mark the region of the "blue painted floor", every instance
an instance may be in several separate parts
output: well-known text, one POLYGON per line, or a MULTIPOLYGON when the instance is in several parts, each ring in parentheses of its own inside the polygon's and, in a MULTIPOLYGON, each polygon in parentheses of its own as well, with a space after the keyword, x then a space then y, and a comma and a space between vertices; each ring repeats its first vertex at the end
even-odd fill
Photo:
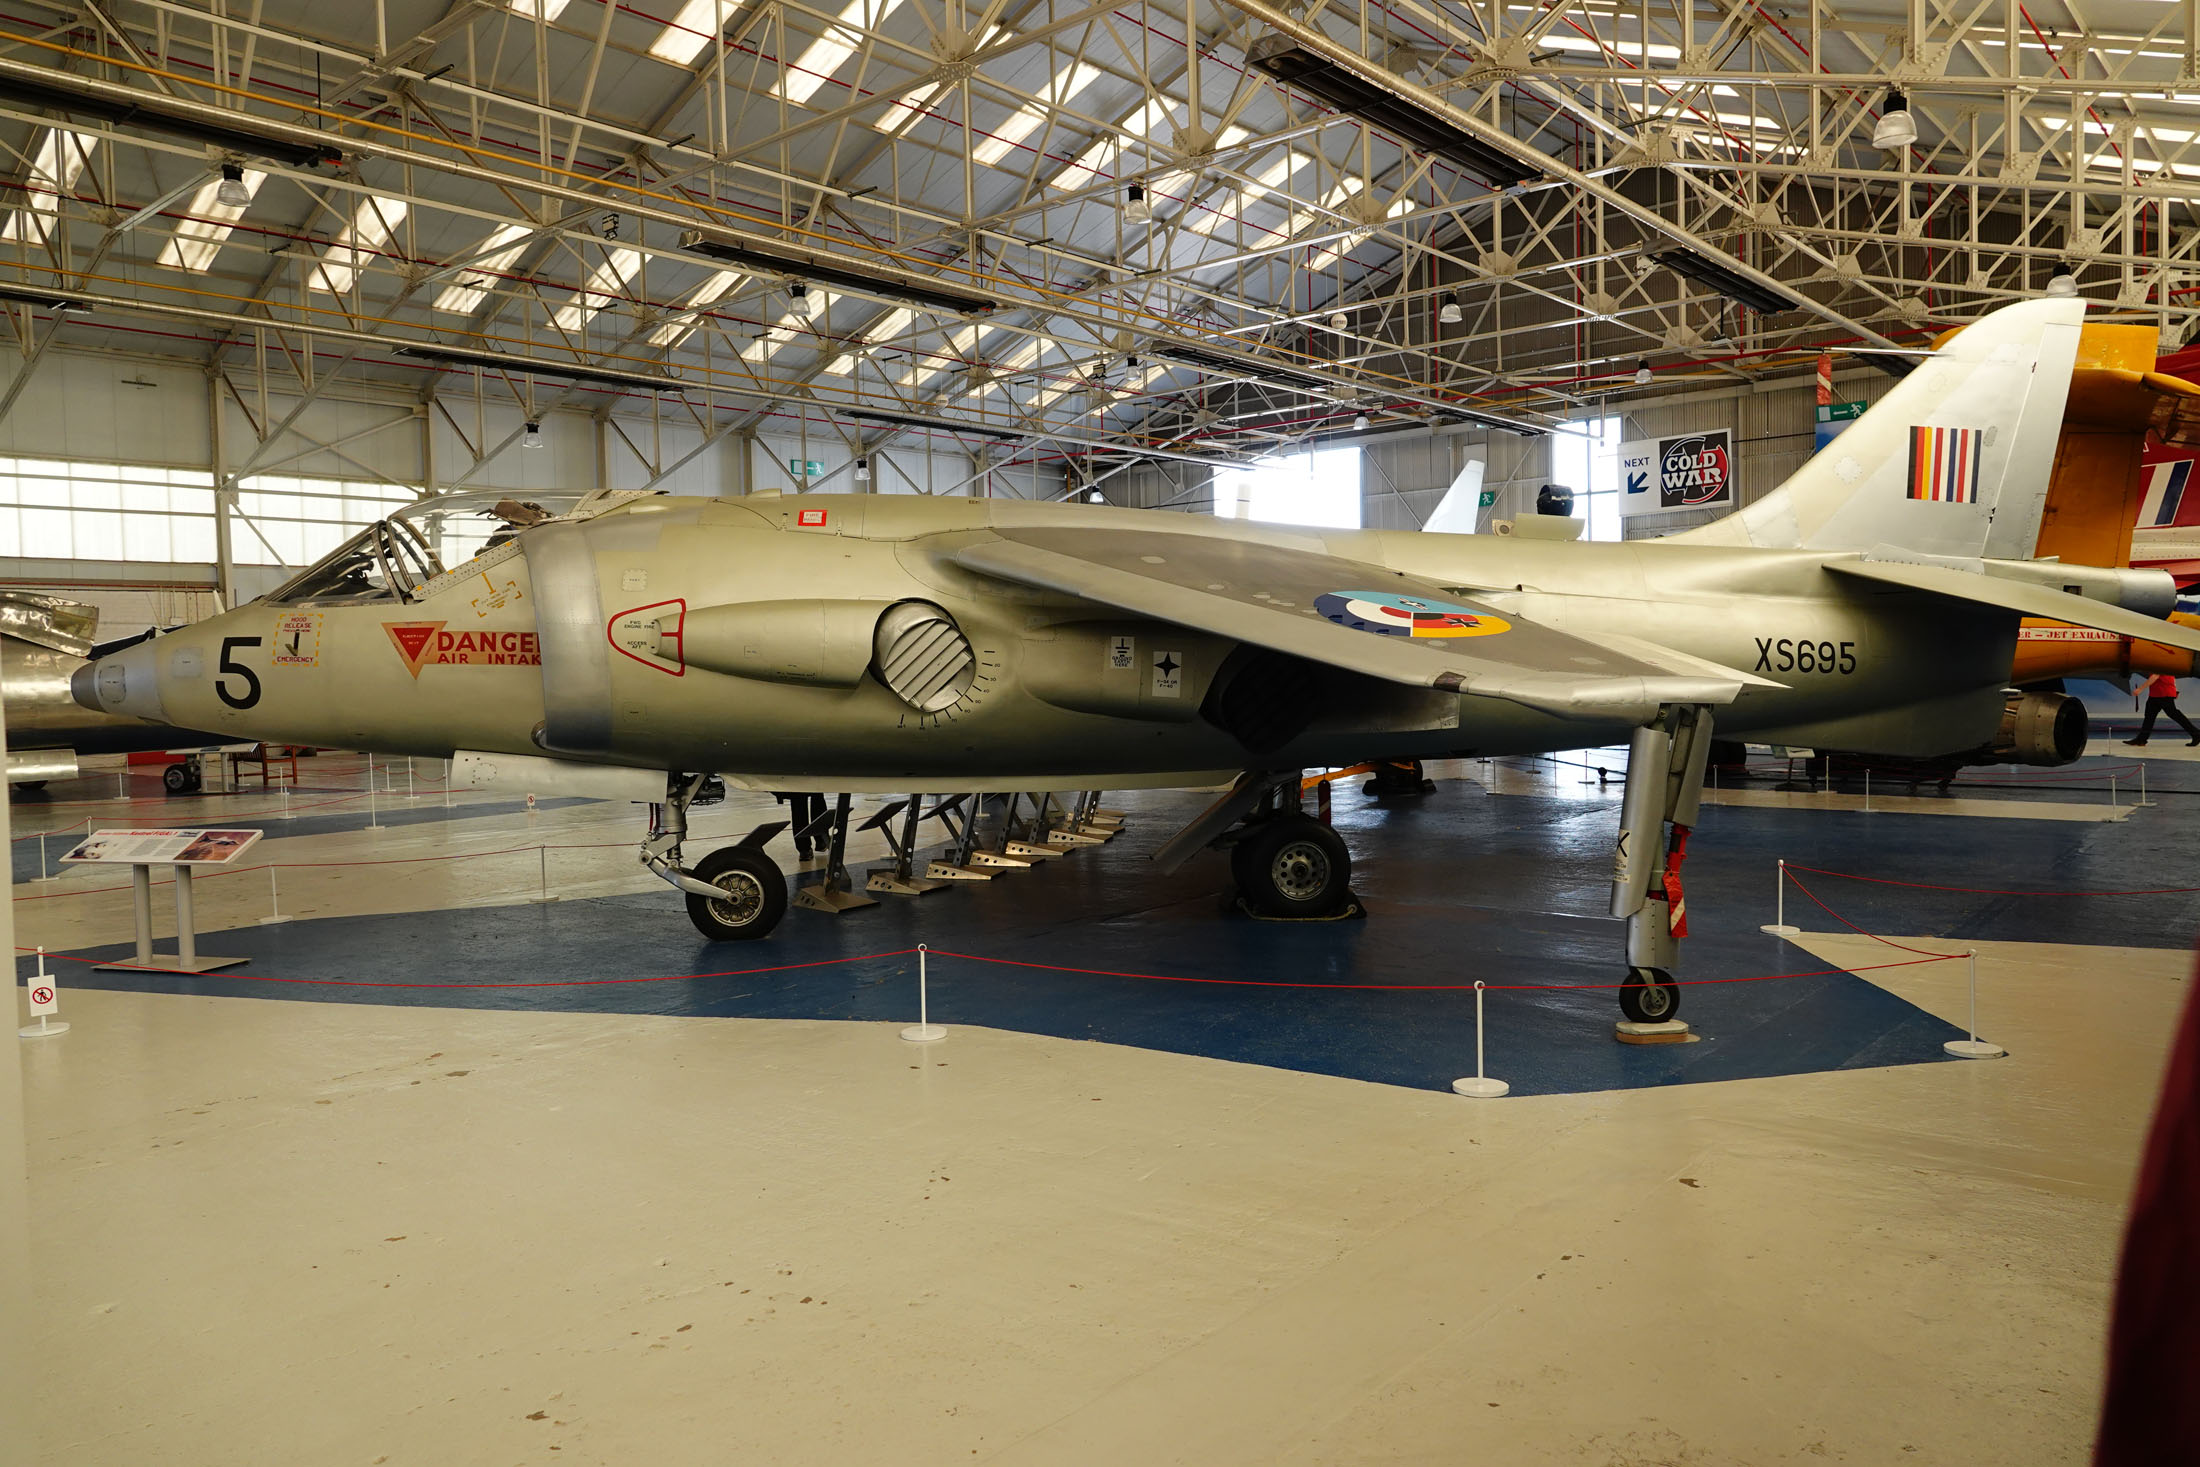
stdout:
MULTIPOLYGON (((1144 858, 1200 801, 1185 795, 1122 795, 1135 823, 1117 842, 994 881, 831 918, 795 911, 770 941, 739 946, 702 943, 670 892, 527 906, 319 920, 208 935, 201 949, 251 957, 251 977, 94 974, 71 964, 66 981, 93 986, 347 1002, 811 1019, 913 1020, 914 956, 863 957, 915 946, 1078 969, 1332 986, 1300 988, 1202 984, 935 958, 931 970, 934 1019, 1185 1053, 1438 1090, 1473 1068, 1473 995, 1451 984, 1536 985, 1487 993, 1490 1071, 1530 1095, 1938 1061, 1953 1028, 1854 974, 1692 986, 1682 1008, 1704 1042, 1643 1049, 1612 1042, 1612 990, 1621 972, 1622 926, 1603 917, 1619 788, 1498 797, 1449 781, 1429 799, 1388 808, 1340 793, 1336 821, 1354 847, 1366 922, 1257 924, 1229 910, 1225 861, 1205 855, 1175 877, 1161 877, 1144 858), (374 983, 477 984, 485 987, 369 987, 374 983)), ((1755 930, 1772 916, 1775 860, 1955 885, 2040 890, 2199 884, 2180 812, 2168 806, 2113 825, 1707 807, 1687 868, 1692 926, 1684 975, 1731 979, 1815 968, 1808 956, 1755 930)), ((2181 948, 2200 927, 2200 895, 2042 899, 1877 887, 1805 877, 1842 914, 1874 932, 2181 948)), ((1790 920, 1819 931, 1838 925, 1791 895, 1790 920)))

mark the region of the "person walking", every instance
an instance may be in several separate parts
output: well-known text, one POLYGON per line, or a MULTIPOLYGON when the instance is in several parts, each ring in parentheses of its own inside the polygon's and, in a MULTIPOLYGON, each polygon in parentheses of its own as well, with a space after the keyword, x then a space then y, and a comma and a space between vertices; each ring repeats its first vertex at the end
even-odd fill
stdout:
MULTIPOLYGON (((2126 745, 2143 746, 2147 744, 2158 717, 2165 713, 2188 734, 2188 746, 2200 745, 2200 729, 2177 707, 2178 683, 2176 676, 2161 674, 2151 678, 2145 686, 2144 717, 2138 736, 2124 741, 2126 745)), ((2140 695, 2134 693, 2136 707, 2140 695)))
MULTIPOLYGON (((813 792, 779 792, 774 798, 789 807, 792 833, 799 861, 810 859, 812 846, 811 831, 814 824, 822 819, 827 811, 824 794, 813 792)), ((826 834, 820 830, 815 840, 821 850, 829 844, 826 834)))

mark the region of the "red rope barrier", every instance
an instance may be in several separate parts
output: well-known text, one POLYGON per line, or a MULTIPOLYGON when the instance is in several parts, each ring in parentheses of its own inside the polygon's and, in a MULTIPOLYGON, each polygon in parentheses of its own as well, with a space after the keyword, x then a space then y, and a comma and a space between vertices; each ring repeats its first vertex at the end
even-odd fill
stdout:
POLYGON ((2200 888, 2173 888, 2079 891, 2031 891, 1964 887, 1876 877, 1809 867, 1788 861, 1784 869, 1790 872, 1804 871, 1836 878, 1868 883, 1969 894, 1985 894, 2024 897, 2094 897, 2185 894, 2200 892, 2200 888))

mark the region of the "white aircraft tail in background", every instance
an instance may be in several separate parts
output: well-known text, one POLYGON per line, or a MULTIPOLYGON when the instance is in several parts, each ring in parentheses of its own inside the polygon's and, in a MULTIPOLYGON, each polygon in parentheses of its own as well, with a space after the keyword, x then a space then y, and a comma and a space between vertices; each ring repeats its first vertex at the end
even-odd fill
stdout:
POLYGON ((1482 489, 1487 465, 1482 459, 1471 459, 1464 465, 1423 528, 1425 532, 1468 534, 1486 531, 1489 512, 1481 503, 1482 489))

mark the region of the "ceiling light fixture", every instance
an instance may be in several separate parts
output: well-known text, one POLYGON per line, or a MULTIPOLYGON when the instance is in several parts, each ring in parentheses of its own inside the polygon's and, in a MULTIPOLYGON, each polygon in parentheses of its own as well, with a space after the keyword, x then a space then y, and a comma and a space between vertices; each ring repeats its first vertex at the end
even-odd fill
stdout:
POLYGON ((2078 293, 2073 269, 2066 261, 2054 265, 2044 293, 2049 298, 2067 299, 2075 297, 2078 293))
POLYGON ((1880 117, 1875 127, 1872 139, 1873 146, 1885 151, 1897 151, 1908 147, 1917 141, 1918 132, 1904 94, 1898 90, 1890 89, 1885 96, 1880 117))
POLYGON ((1797 299, 1761 285, 1738 272, 1713 260, 1686 250, 1651 251, 1649 257, 1673 272, 1693 281, 1738 304, 1764 314, 1774 314, 1800 308, 1803 303, 1797 299))
POLYGON ((973 434, 999 441, 1020 441, 1025 434, 945 419, 867 409, 841 408, 836 410, 840 417, 857 422, 880 423, 898 427, 973 434))
POLYGON ((1125 193, 1124 214, 1126 218, 1135 222, 1150 222, 1154 215, 1148 194, 1142 185, 1133 183, 1127 186, 1125 193))
POLYGON ((1363 122, 1454 163, 1490 189, 1507 188, 1543 177, 1543 170, 1466 132, 1449 119, 1428 111, 1386 89, 1378 79, 1343 66, 1285 34, 1275 34, 1254 43, 1246 52, 1251 65, 1266 75, 1363 122))
POLYGON ((1348 317, 1343 312, 1335 312, 1328 317, 1328 324, 1330 329, 1337 332, 1343 332, 1348 329, 1349 323, 1348 317))
POLYGON ((790 300, 789 307, 790 314, 806 319, 813 317, 817 304, 809 297, 805 284, 797 282, 791 285, 789 289, 790 300))
POLYGON ((242 209, 249 206, 253 198, 252 190, 246 184, 242 167, 234 163, 225 163, 220 166, 221 181, 217 187, 215 197, 217 202, 231 208, 242 209))
MULTIPOLYGON (((225 151, 278 160, 304 167, 342 162, 343 154, 329 143, 306 143, 253 131, 243 126, 209 122, 178 112, 149 93, 133 92, 128 100, 82 92, 14 72, 0 73, 0 100, 98 118, 114 124, 205 143, 225 151)), ((44 70, 44 77, 62 74, 44 70)))
POLYGON ((689 384, 675 377, 564 364, 502 353, 425 345, 408 345, 395 348, 398 356, 445 366, 482 368, 532 376, 551 376, 582 382, 665 393, 683 392, 689 384))
POLYGON ((852 475, 854 482, 861 483, 869 482, 871 476, 868 458, 860 457, 854 460, 852 475))
POLYGON ((1648 386, 1653 383, 1654 375, 1648 359, 1640 359, 1633 375, 1634 384, 1638 386, 1648 386))
POLYGON ((533 450, 543 448, 544 442, 539 421, 530 421, 524 423, 524 434, 521 445, 523 449, 533 450))
POLYGON ((1216 374, 1248 378, 1269 385, 1287 387, 1311 393, 1326 394, 1332 391, 1332 385, 1319 378, 1255 358, 1242 358, 1216 350, 1171 344, 1156 348, 1156 355, 1181 365, 1216 374))
POLYGON ((0 300, 59 311, 72 312, 88 311, 93 307, 89 302, 58 294, 51 294, 33 289, 9 286, 0 288, 0 300))
POLYGON ((714 240, 697 231, 689 231, 681 237, 680 248, 703 257, 805 280, 812 284, 842 288, 857 294, 894 300, 934 311, 978 315, 993 310, 999 303, 988 297, 938 288, 911 280, 881 266, 833 263, 828 257, 714 240))
POLYGON ((1366 413, 1355 414, 1352 424, 1354 431, 1366 432, 1371 426, 1371 419, 1366 413))
POLYGON ((1463 311, 1456 293, 1446 297, 1438 312, 1438 319, 1441 324, 1451 325, 1460 324, 1463 320, 1463 311))

